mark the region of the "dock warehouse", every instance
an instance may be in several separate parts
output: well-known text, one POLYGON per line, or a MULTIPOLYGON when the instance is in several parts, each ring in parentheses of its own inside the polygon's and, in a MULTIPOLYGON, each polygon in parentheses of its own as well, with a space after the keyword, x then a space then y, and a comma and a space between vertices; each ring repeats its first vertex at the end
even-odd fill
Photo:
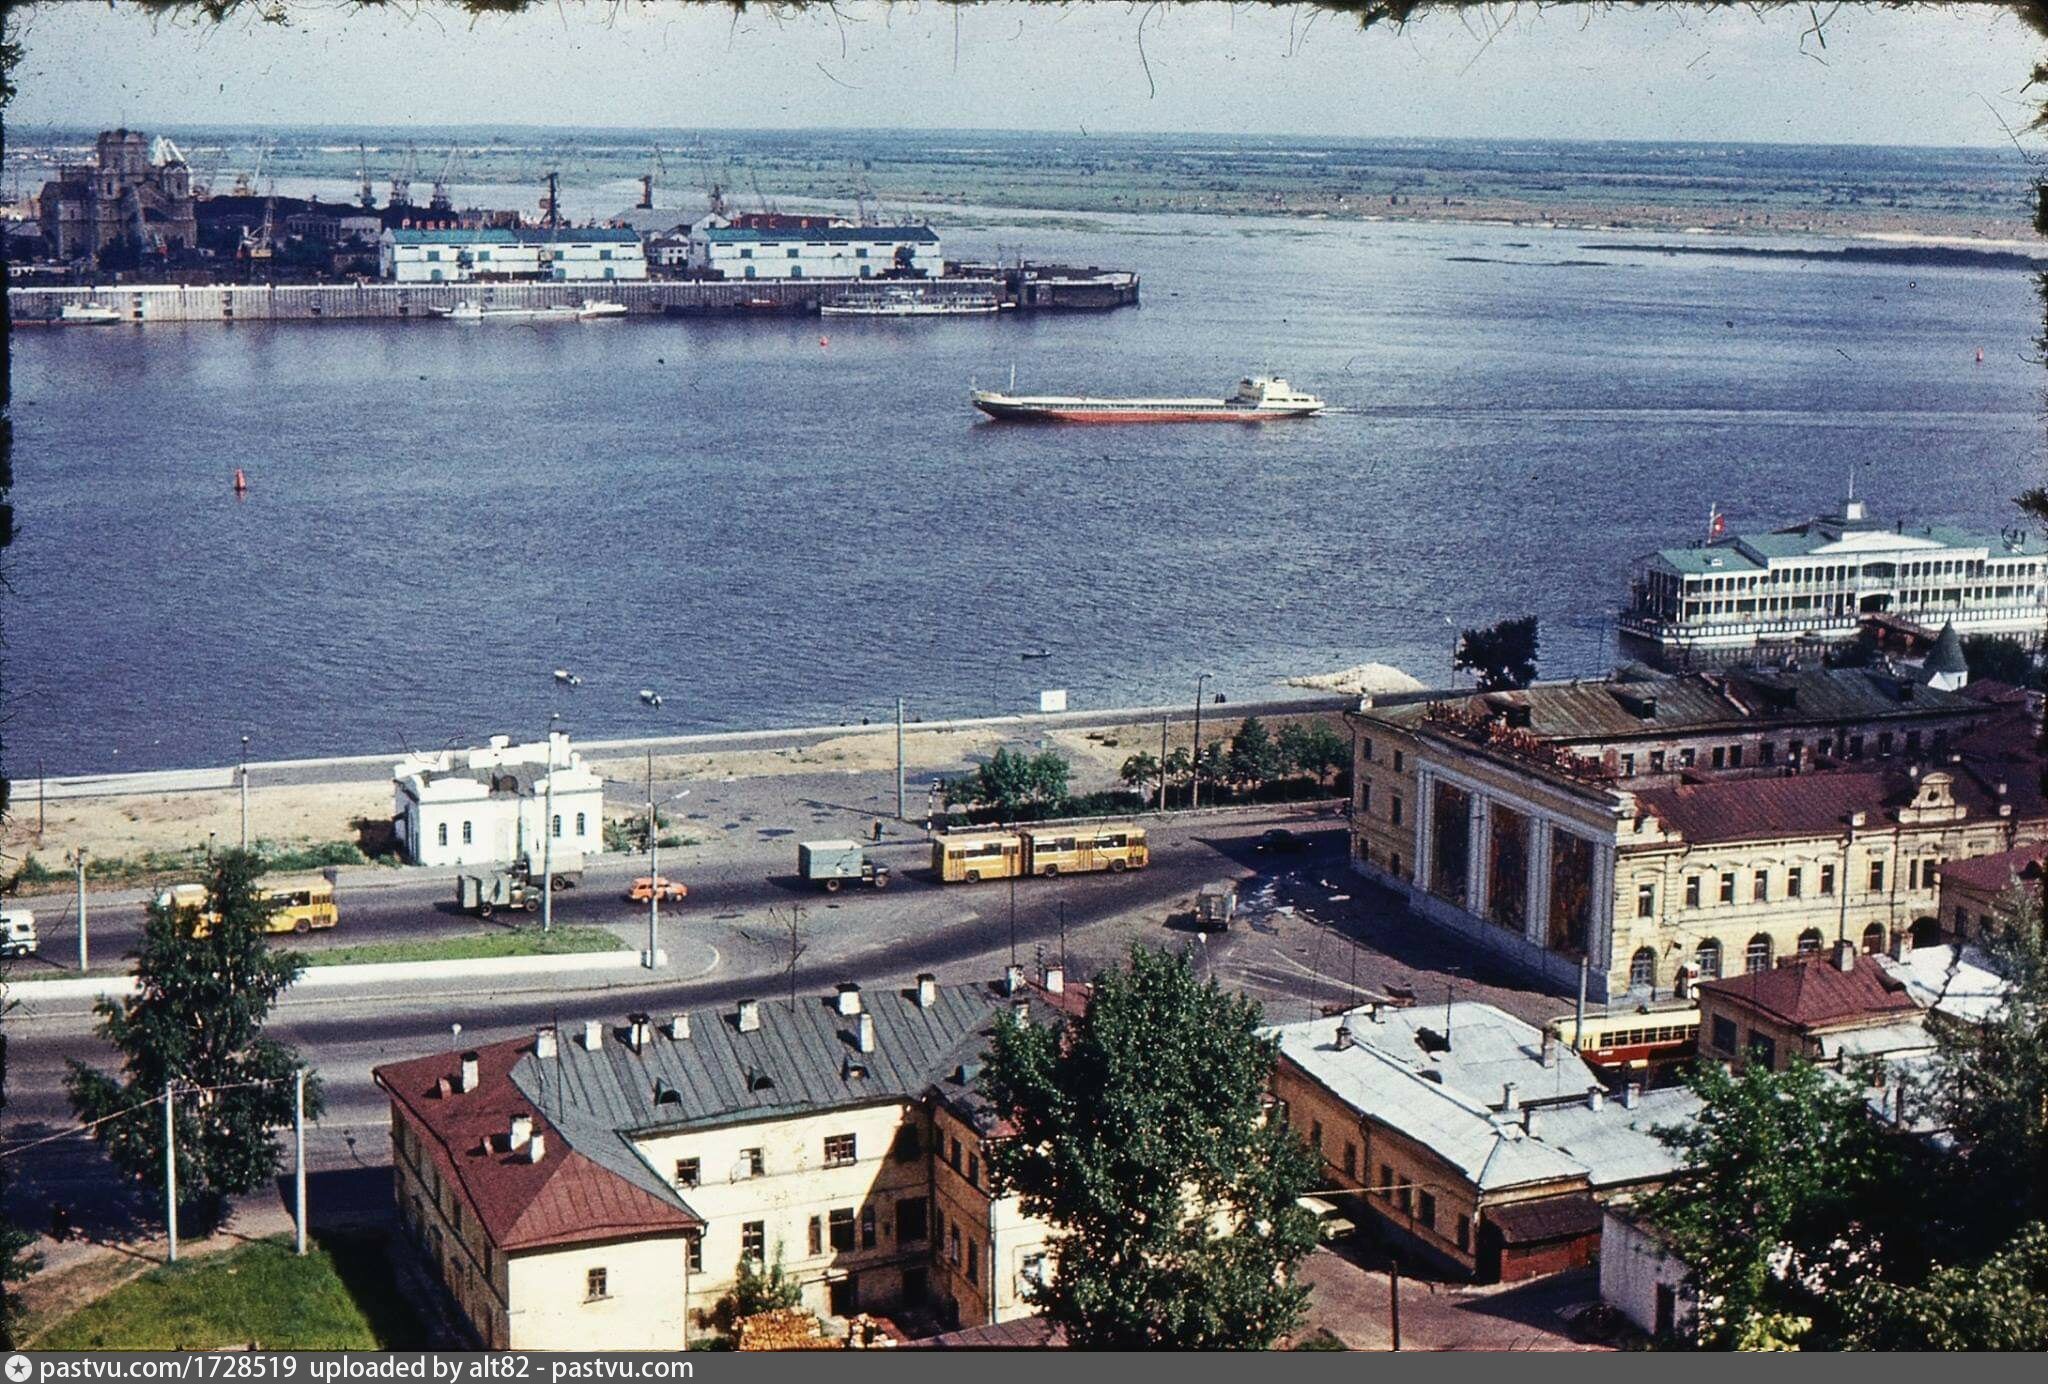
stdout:
POLYGON ((856 279, 892 274, 935 278, 943 275, 944 267, 939 236, 930 226, 820 227, 767 229, 733 226, 692 229, 688 262, 693 270, 721 272, 728 279, 772 279, 795 278, 856 279))
POLYGON ((400 228, 383 231, 380 241, 380 277, 394 283, 425 283, 506 280, 567 282, 640 281, 648 277, 643 245, 637 233, 625 228, 585 227, 529 230, 435 228, 400 228))

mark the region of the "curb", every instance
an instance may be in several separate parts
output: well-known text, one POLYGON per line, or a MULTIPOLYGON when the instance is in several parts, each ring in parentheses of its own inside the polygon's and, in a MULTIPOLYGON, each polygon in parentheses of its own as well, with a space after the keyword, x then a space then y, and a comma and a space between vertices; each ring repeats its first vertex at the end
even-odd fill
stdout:
MULTIPOLYGON (((295 991, 341 989, 353 986, 386 985, 415 981, 464 980, 640 969, 640 954, 628 948, 613 951, 417 962, 376 963, 308 967, 291 988, 295 991)), ((109 976, 31 982, 11 987, 12 998, 28 1004, 38 999, 132 998, 137 983, 134 976, 109 976)))

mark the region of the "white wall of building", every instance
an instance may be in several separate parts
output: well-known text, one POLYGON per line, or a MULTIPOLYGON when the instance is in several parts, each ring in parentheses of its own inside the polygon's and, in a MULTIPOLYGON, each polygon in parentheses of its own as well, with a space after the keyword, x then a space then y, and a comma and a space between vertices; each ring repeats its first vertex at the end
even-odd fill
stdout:
POLYGON ((503 737, 459 757, 453 752, 412 756, 394 767, 394 829, 402 852, 414 863, 427 866, 511 865, 528 853, 537 868, 542 860, 543 831, 552 832, 547 848, 558 863, 602 850, 602 782, 569 747, 566 733, 553 736, 553 774, 540 774, 521 794, 492 793, 487 781, 493 769, 529 769, 550 763, 550 746, 540 742, 515 746, 503 737))
POLYGON ((1658 1308, 1660 1289, 1671 1296, 1676 1326, 1682 1330, 1694 1311, 1684 1284, 1684 1267, 1667 1253, 1659 1240, 1622 1212, 1610 1206, 1603 1217, 1600 1259, 1601 1300, 1622 1313, 1632 1324, 1647 1335, 1656 1336, 1660 1328, 1658 1308))
POLYGON ((941 277, 945 266, 938 241, 878 238, 867 241, 805 239, 806 232, 794 231, 755 241, 730 242, 711 239, 700 231, 692 231, 689 262, 692 268, 720 271, 728 279, 852 279, 878 277, 896 268, 898 249, 909 247, 911 268, 929 277, 941 277))

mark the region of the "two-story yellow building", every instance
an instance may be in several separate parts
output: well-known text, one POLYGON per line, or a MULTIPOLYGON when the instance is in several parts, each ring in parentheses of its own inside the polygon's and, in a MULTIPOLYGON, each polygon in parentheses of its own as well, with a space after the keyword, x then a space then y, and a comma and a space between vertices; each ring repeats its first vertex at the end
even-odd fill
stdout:
POLYGON ((1046 1020, 1080 999, 1051 967, 1035 986, 1014 966, 1001 983, 941 986, 927 974, 905 989, 865 993, 855 984, 796 1003, 744 1000, 729 1008, 601 1022, 377 1068, 392 1105, 395 1190, 402 1217, 478 1337, 490 1349, 681 1348, 700 1335, 744 1263, 781 1266, 800 1286, 803 1305, 825 1316, 917 1309, 959 1325, 993 1324, 1028 1314, 1025 1285, 1048 1272, 1045 1229, 991 1189, 982 1142, 1000 1134, 975 1085, 993 1024, 1046 1020))
POLYGON ((1818 949, 1840 936, 1876 952, 1902 929, 1933 941, 1941 865, 2048 837, 2048 813, 2031 750, 2032 713, 2026 706, 1937 689, 1890 670, 1834 669, 1543 685, 1512 693, 1419 695, 1354 712, 1353 869, 1403 894, 1414 913, 1570 993, 1582 973, 1593 1000, 1644 999, 1818 949))

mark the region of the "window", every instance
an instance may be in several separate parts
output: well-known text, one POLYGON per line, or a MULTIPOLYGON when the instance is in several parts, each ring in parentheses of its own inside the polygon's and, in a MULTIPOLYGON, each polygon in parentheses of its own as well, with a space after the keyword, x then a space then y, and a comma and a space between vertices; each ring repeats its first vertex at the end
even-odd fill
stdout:
POLYGON ((1629 984, 1631 989, 1654 989, 1656 966, 1656 953, 1653 948, 1644 947, 1638 949, 1631 958, 1629 984))
POLYGON ((1819 867, 1818 893, 1823 896, 1833 896, 1835 888, 1835 867, 1831 864, 1825 864, 1819 867))
POLYGON ((675 1168, 675 1184, 678 1189, 696 1188, 700 1185, 701 1166, 699 1158, 676 1159, 675 1168))
POLYGON ((1719 902, 1725 905, 1732 905, 1735 900, 1735 882, 1736 878, 1734 872, 1725 872, 1720 875, 1719 892, 1719 902))
POLYGON ((1877 751, 1880 757, 1887 757, 1891 755, 1893 747, 1893 735, 1889 732, 1882 732, 1878 738, 1877 751))
POLYGON ((1662 750, 1652 750, 1649 758, 1650 772, 1655 773, 1662 773, 1666 766, 1666 752, 1662 750))
POLYGON ((702 1234, 696 1230, 685 1232, 686 1262, 688 1270, 693 1273, 703 1272, 703 1253, 702 1234))
POLYGON ((1796 945, 1797 954, 1802 957, 1816 954, 1821 950, 1823 943, 1822 933, 1817 929, 1808 929, 1799 935, 1796 945))
POLYGON ((958 1224, 947 1227, 947 1247, 949 1261, 957 1266, 961 1260, 961 1238, 958 1224))
POLYGON ((608 1298, 608 1273, 605 1267, 596 1267, 586 1271, 586 1301, 596 1301, 608 1298))
POLYGON ((1797 867, 1788 869, 1786 880, 1786 898, 1795 899, 1802 896, 1803 869, 1797 867))
POLYGON ((1874 923, 1867 926, 1862 935, 1862 949, 1865 954, 1876 954, 1884 951, 1885 941, 1885 930, 1881 924, 1874 923))
POLYGON ((895 1160, 901 1162, 915 1162, 922 1155, 922 1141, 918 1128, 913 1125, 904 1125, 897 1131, 892 1148, 892 1155, 895 1160))
POLYGON ((979 1248, 978 1241, 969 1240, 967 1244, 967 1259, 966 1263, 967 1275, 970 1284, 979 1284, 979 1248))
POLYGON ((446 846, 449 840, 448 825, 444 822, 437 825, 437 844, 441 846, 446 846))
POLYGON ((1740 744, 1729 747, 1729 767, 1739 769, 1743 766, 1744 747, 1740 744))
POLYGON ((1396 772, 1402 771, 1404 767, 1404 753, 1399 749, 1395 749, 1393 757, 1393 767, 1396 772))
POLYGON ((1792 768, 1797 769, 1802 763, 1805 747, 1803 741, 1795 739, 1788 744, 1787 761, 1792 768))
POLYGON ((1732 1020, 1724 1016, 1716 1016, 1712 1019, 1710 1033, 1710 1045, 1717 1051, 1733 1054, 1736 1050, 1738 1040, 1736 1026, 1732 1020))
POLYGON ((1696 909, 1700 907, 1702 894, 1701 879, 1698 875, 1687 877, 1685 884, 1685 907, 1689 909, 1696 909))
POLYGON ((462 824, 461 838, 464 845, 473 844, 473 823, 466 819, 462 824))
POLYGON ((948 1163, 957 1174, 961 1169, 961 1146, 958 1137, 951 1137, 948 1153, 948 1163))
POLYGON ((1456 1241, 1458 1248, 1462 1251, 1469 1251, 1471 1236, 1471 1224, 1469 1215, 1460 1214, 1457 1219, 1456 1232, 1456 1241))
POLYGON ((551 823, 551 835, 558 839, 562 836, 563 820, 561 814, 554 814, 551 823))
POLYGON ((1360 742, 1362 757, 1368 762, 1372 761, 1374 757, 1373 743, 1370 737, 1362 737, 1360 742))
POLYGON ((1310 1136, 1310 1144, 1320 1153, 1323 1148, 1323 1127, 1320 1120, 1313 1121, 1310 1136))
POLYGON ((850 1133, 827 1136, 824 1140, 824 1159, 826 1167, 848 1166, 856 1161, 856 1136, 850 1133))
POLYGON ((878 1234, 876 1213, 872 1203, 863 1205, 860 1212, 861 1248, 869 1250, 876 1248, 878 1234))
POLYGON ((1393 1171, 1390 1166, 1382 1163, 1379 1170, 1379 1191, 1381 1196, 1390 1196, 1394 1180, 1393 1171))
POLYGON ((1765 1035, 1752 1032, 1750 1037, 1749 1050, 1751 1060, 1767 1068, 1775 1068, 1775 1043, 1773 1039, 1765 1035))
POLYGON ((1620 758, 1620 768, 1621 776, 1625 777, 1634 776, 1635 772, 1635 754, 1623 754, 1620 758))
POLYGON ((1344 1174, 1347 1179, 1356 1177, 1358 1151, 1356 1145, 1347 1141, 1344 1148, 1343 1165, 1344 1174))
POLYGON ((742 1149, 740 1162, 745 1171, 740 1175, 746 1177, 759 1177, 765 1174, 765 1162, 762 1149, 757 1148, 742 1149))
POLYGON ((1689 768, 1694 766, 1696 762, 1696 750, 1692 747, 1683 747, 1680 751, 1680 763, 1681 767, 1689 768))
POLYGON ((1409 1186, 1404 1184, 1397 1189, 1396 1202, 1401 1212, 1405 1215, 1412 1213, 1413 1195, 1413 1189, 1409 1186))
POLYGON ((1864 745, 1864 737, 1860 735, 1850 736, 1848 743, 1848 757, 1853 760, 1859 760, 1863 757, 1864 745))
POLYGON ((1695 953, 1695 968, 1700 978, 1705 980, 1720 979, 1722 971, 1722 949, 1718 940, 1709 939, 1700 943, 1695 953))
POLYGON ((575 820, 575 834, 579 837, 587 835, 586 814, 582 812, 577 812, 575 820))
POLYGON ((966 1180, 973 1186, 978 1186, 980 1166, 977 1154, 969 1153, 967 1160, 966 1180))
POLYGON ((1712 750, 1712 767, 1717 770, 1724 769, 1726 765, 1727 753, 1725 747, 1715 746, 1712 750))
POLYGON ((1773 944, 1771 938, 1766 934, 1759 933, 1753 936, 1748 943, 1745 950, 1745 973, 1753 974, 1769 970, 1772 963, 1773 944))
POLYGON ((1434 1229, 1436 1214, 1436 1203, 1434 1195, 1428 1192, 1422 1192, 1419 1197, 1418 1212, 1417 1218, 1420 1224, 1427 1228, 1434 1229))
POLYGON ((1655 914, 1655 884, 1645 883, 1638 886, 1636 915, 1640 918, 1652 918, 1655 914))
POLYGON ((1752 898, 1754 902, 1762 903, 1768 901, 1769 870, 1765 869, 1754 870, 1752 898))
POLYGON ((1759 757, 1761 764, 1768 766, 1775 763, 1775 742, 1766 741, 1759 744, 1759 757))
POLYGON ((906 1244, 924 1242, 928 1233, 928 1203, 924 1197, 904 1198, 896 1204, 896 1237, 900 1243, 906 1244))
POLYGON ((817 1256, 823 1254, 823 1223, 819 1216, 814 1215, 808 1218, 807 1232, 808 1255, 817 1256))
POLYGON ((1869 882, 1868 888, 1872 892, 1883 892, 1885 885, 1885 866, 1883 861, 1873 859, 1870 863, 1868 876, 1869 882))
POLYGON ((1361 781, 1359 789, 1359 811, 1369 813, 1371 809, 1371 785, 1369 781, 1361 781))
POLYGON ((1019 1273, 1019 1285, 1020 1293, 1029 1288, 1042 1287, 1046 1284, 1048 1256, 1044 1251, 1033 1251, 1024 1255, 1021 1261, 1019 1273))
POLYGON ((1394 825, 1400 825, 1403 820, 1403 799, 1398 793, 1391 796, 1390 819, 1394 825))
POLYGON ((836 1253, 854 1250, 856 1242, 856 1223, 854 1207, 832 1209, 829 1213, 829 1240, 832 1248, 836 1253))

